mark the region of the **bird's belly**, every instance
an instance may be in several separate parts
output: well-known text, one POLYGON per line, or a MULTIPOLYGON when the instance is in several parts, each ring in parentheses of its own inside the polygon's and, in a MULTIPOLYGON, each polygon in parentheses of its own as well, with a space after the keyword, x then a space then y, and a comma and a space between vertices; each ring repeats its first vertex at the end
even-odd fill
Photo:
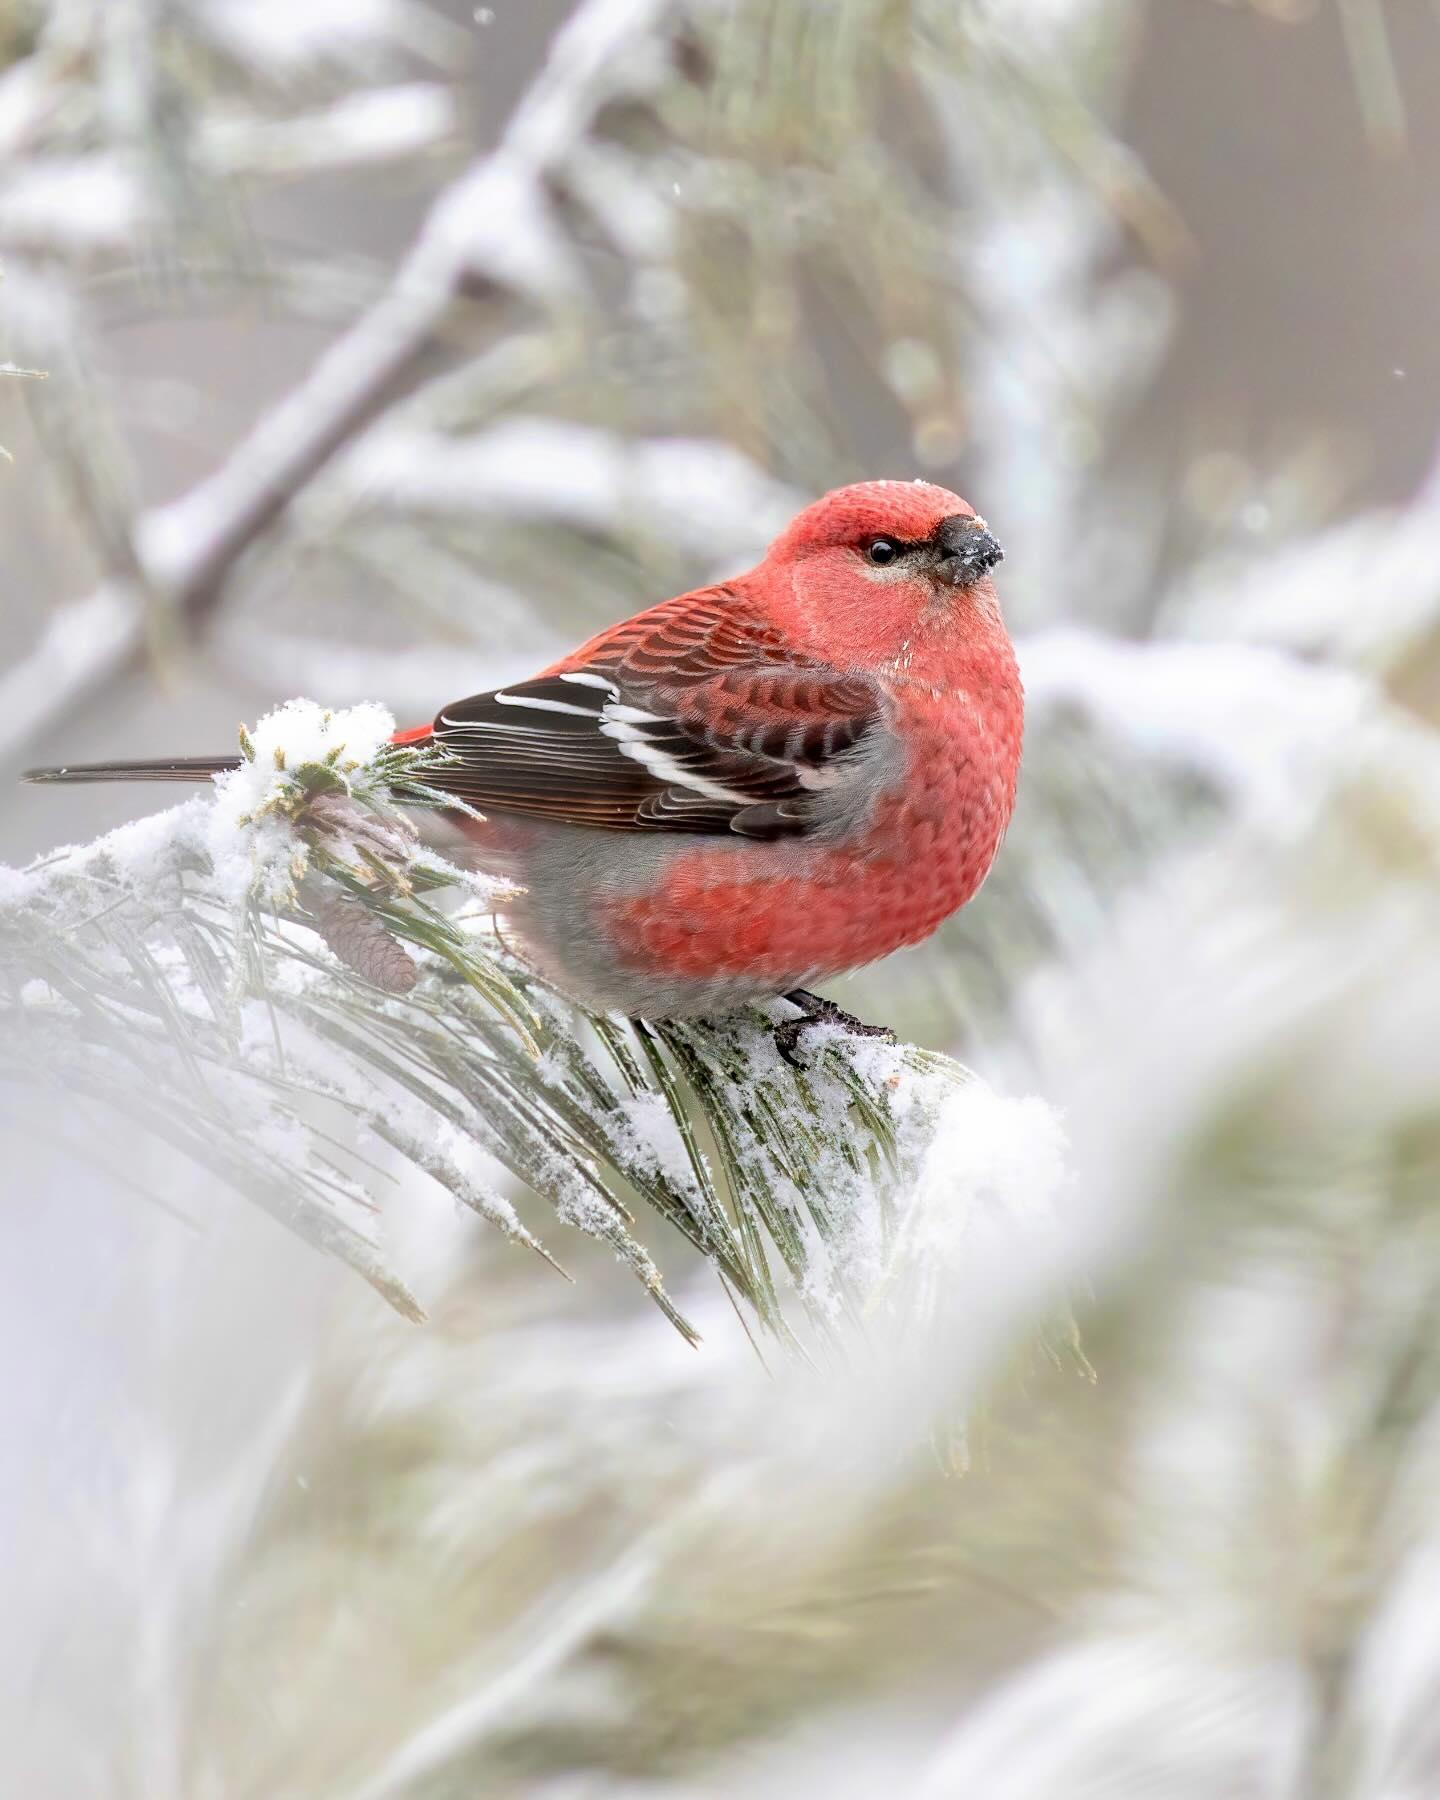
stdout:
POLYGON ((786 991, 869 963, 928 936, 977 891, 992 862, 1005 822, 1000 803, 981 796, 961 809, 931 805, 923 789, 878 810, 872 832, 856 847, 702 846, 676 854, 657 886, 602 902, 598 924, 624 964, 696 983, 733 986, 738 997, 786 991))
POLYGON ((509 872, 526 886, 511 920, 540 968, 560 987, 594 1008, 661 1018, 717 1012, 854 969, 928 936, 979 889, 1009 818, 1006 792, 965 783, 963 766, 936 757, 923 781, 910 780, 876 803, 864 831, 847 843, 664 837, 523 825, 513 835, 509 872))
POLYGON ((760 845, 737 856, 711 847, 679 854, 657 889, 613 901, 602 910, 609 935, 630 957, 698 975, 725 972, 750 975, 770 991, 859 966, 927 937, 978 890, 993 858, 1001 832, 920 813, 902 818, 881 818, 871 839, 857 848, 804 847, 780 857, 773 846, 760 845))

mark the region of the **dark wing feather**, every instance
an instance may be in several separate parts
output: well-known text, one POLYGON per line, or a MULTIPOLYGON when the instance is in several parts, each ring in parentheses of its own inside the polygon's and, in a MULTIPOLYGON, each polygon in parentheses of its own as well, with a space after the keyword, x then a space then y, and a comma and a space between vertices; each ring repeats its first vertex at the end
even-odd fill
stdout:
POLYGON ((866 677, 846 675, 790 653, 776 631, 745 613, 724 589, 666 604, 603 635, 566 664, 534 679, 448 706, 434 722, 435 737, 459 759, 434 775, 435 783, 481 811, 522 815, 603 829, 681 831, 772 838, 803 833, 811 823, 816 790, 845 778, 851 753, 880 717, 879 691, 866 677))

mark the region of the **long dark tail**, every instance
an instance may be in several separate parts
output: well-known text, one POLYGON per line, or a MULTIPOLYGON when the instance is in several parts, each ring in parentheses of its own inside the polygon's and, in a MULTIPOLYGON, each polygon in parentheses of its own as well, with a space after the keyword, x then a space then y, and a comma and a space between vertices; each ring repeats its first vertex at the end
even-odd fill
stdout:
POLYGON ((237 756, 187 757, 63 765, 30 769, 23 773, 23 780, 39 783, 87 783, 137 781, 166 782, 196 782, 205 780, 217 773, 232 770, 239 766, 240 760, 237 756))

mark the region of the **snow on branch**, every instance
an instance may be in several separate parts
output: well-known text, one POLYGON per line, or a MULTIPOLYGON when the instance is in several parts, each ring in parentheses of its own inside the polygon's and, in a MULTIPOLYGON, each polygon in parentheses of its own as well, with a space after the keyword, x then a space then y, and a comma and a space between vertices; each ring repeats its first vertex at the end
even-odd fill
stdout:
POLYGON ((581 1013, 537 980, 495 927, 506 891, 429 850, 405 811, 445 800, 426 782, 445 753, 390 744, 391 718, 375 705, 334 712, 293 701, 241 736, 242 760, 209 794, 20 871, 0 870, 0 965, 13 972, 0 1001, 0 1070, 11 1083, 51 1082, 133 1116, 315 1246, 343 1259, 409 1318, 422 1310, 383 1252, 377 1196, 381 1177, 409 1164, 521 1245, 550 1258, 499 1186, 499 1169, 524 1182, 564 1223, 606 1244, 685 1335, 692 1335, 638 1229, 635 1201, 672 1226, 711 1263, 732 1297, 766 1330, 792 1338, 803 1321, 822 1342, 863 1317, 939 1308, 949 1258, 963 1247, 974 1207, 1005 1211, 1008 1170, 1024 1171, 1025 1204, 1059 1184, 1062 1162, 1056 1121, 1039 1102, 1004 1100, 944 1057, 823 1027, 808 1037, 810 1065, 796 1073, 780 1057, 763 1011, 714 1022, 645 1026, 581 1013))
POLYGON ((399 424, 374 429, 335 467, 333 486, 374 506, 422 514, 473 514, 603 533, 630 519, 647 532, 662 530, 676 548, 711 561, 731 554, 742 544, 758 555, 805 501, 803 495, 772 477, 742 451, 714 439, 674 438, 627 439, 607 430, 544 418, 511 417, 487 431, 460 437, 399 424))
POLYGON ((71 609, 86 627, 77 631, 68 612, 59 616, 31 656, 0 681, 0 754, 19 746, 141 653, 147 632, 144 589, 170 611, 199 616, 213 609, 234 566, 338 452, 429 373, 462 321, 467 344, 500 331, 515 300, 544 308, 563 304, 577 290, 580 274, 557 217, 556 179, 563 161, 583 141, 601 107, 657 81, 666 61, 666 45, 657 34, 673 8, 663 0, 588 0, 557 36, 549 59, 515 111, 498 145, 440 194, 383 296, 321 356, 307 377, 255 425, 219 470, 179 500, 140 517, 131 533, 135 581, 115 584, 71 609))

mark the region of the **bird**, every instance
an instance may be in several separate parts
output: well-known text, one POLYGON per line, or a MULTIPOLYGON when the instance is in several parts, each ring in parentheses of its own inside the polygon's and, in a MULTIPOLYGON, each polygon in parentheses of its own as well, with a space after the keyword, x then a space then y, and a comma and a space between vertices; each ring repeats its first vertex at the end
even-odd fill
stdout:
MULTIPOLYGON (((822 1021, 873 1031, 815 988, 927 937, 977 893, 999 850, 1014 808, 1025 724, 1023 686, 991 573, 1004 554, 987 524, 961 496, 928 481, 874 480, 836 488, 800 511, 749 572, 672 597, 604 630, 532 678, 445 705, 430 724, 395 733, 395 743, 439 747, 449 754, 425 779, 464 805, 450 816, 475 864, 514 883, 505 921, 526 957, 550 983, 590 1009, 654 1021, 721 1016, 783 995, 797 1012, 775 1029, 782 1052, 794 1063, 801 1032, 822 1021)), ((26 771, 31 781, 202 780, 239 765, 223 755, 62 766, 26 771)))

